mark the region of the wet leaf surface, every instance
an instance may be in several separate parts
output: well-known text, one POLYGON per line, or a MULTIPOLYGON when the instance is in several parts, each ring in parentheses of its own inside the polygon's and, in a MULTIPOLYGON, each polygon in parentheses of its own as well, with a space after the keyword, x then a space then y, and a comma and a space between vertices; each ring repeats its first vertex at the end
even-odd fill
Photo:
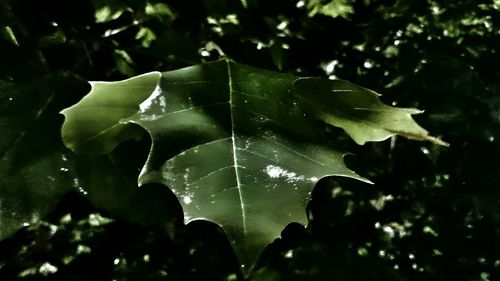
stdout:
POLYGON ((245 272, 252 268, 264 247, 278 237, 285 226, 291 222, 307 223, 305 208, 315 184, 322 178, 329 176, 343 176, 369 182, 348 169, 343 163, 343 153, 335 150, 328 142, 328 135, 320 124, 324 122, 344 129, 359 143, 382 140, 396 134, 430 140, 426 131, 416 124, 411 117, 417 110, 395 108, 382 104, 375 93, 345 81, 297 77, 238 64, 228 59, 221 60, 163 73, 151 73, 120 82, 93 82, 91 92, 79 103, 63 112, 67 119, 62 130, 64 142, 77 153, 100 154, 108 152, 132 133, 127 131, 131 123, 139 125, 148 132, 152 140, 151 151, 139 177, 139 185, 150 183, 162 183, 170 188, 183 207, 185 224, 201 219, 217 223, 226 233, 245 272))

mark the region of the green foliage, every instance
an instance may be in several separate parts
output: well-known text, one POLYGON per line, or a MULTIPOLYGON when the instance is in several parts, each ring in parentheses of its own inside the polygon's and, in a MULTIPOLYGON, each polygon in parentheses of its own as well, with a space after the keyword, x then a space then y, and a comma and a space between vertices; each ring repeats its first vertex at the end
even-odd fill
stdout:
MULTIPOLYGON (((59 110, 78 102, 88 91, 87 80, 115 81, 153 70, 171 70, 215 60, 218 55, 205 45, 212 40, 238 62, 293 75, 341 78, 383 93, 380 99, 387 104, 425 109, 426 113, 413 117, 423 126, 451 143, 451 147, 445 149, 428 142, 412 142, 396 136, 389 141, 358 146, 340 129, 326 126, 332 145, 341 151, 352 151, 356 157, 346 157, 347 165, 374 181, 375 185, 369 186, 357 181, 329 178, 318 181, 307 209, 308 226, 288 225, 277 239, 265 249, 250 280, 499 280, 499 202, 500 170, 494 160, 500 157, 500 113, 498 56, 499 44, 498 0, 423 0, 419 1, 369 0, 346 1, 353 11, 348 17, 316 15, 310 17, 306 1, 272 0, 247 0, 246 8, 238 1, 189 0, 185 1, 108 1, 0 0, 0 130, 0 155, 17 155, 13 158, 0 160, 0 170, 5 172, 0 179, 0 200, 5 207, 28 198, 23 192, 30 189, 43 195, 50 180, 29 170, 52 172, 67 168, 69 196, 31 201, 41 207, 41 221, 12 234, 0 243, 0 280, 240 280, 236 260, 220 228, 197 221, 184 226, 179 201, 162 185, 144 185, 137 190, 137 175, 144 163, 150 144, 147 137, 138 142, 130 140, 118 145, 112 153, 92 159, 75 159, 56 136, 64 119, 59 110), (96 23, 96 13, 107 5, 112 13, 122 10, 118 18, 96 23), (95 213, 114 219, 112 223, 99 226, 93 223, 95 213), (151 225, 161 221, 163 227, 147 227, 122 221, 121 216, 151 225), (56 151, 68 159, 63 163, 46 160, 56 151), (47 217, 42 214, 58 202, 58 206, 47 217), (45 109, 38 119, 33 117, 45 105, 45 109), (138 210, 131 214, 122 209, 138 210)), ((31 222, 32 215, 26 213, 18 222, 31 222)))
POLYGON ((375 93, 344 81, 313 78, 304 78, 272 72, 235 63, 227 58, 214 62, 163 73, 154 72, 118 82, 93 82, 91 92, 76 105, 63 111, 66 119, 62 129, 62 137, 67 146, 77 153, 96 155, 108 153, 125 140, 137 137, 141 133, 129 123, 134 123, 145 129, 152 138, 152 149, 139 178, 139 184, 162 183, 171 188, 183 207, 185 223, 200 220, 208 220, 219 225, 227 235, 246 273, 253 267, 264 247, 278 237, 285 226, 291 222, 307 223, 305 208, 313 188, 319 179, 329 176, 342 176, 366 181, 345 167, 342 153, 331 149, 320 120, 343 129, 359 143, 383 140, 397 134, 444 143, 430 136, 410 118, 418 110, 393 108, 382 104, 375 93))
POLYGON ((54 113, 59 109, 69 105, 61 100, 61 94, 79 83, 70 77, 56 76, 32 81, 27 85, 20 85, 10 82, 2 81, 0 96, 3 101, 0 105, 0 127, 3 132, 0 142, 0 176, 2 180, 0 186, 0 239, 4 239, 22 227, 36 221, 43 215, 48 213, 67 191, 78 189, 76 175, 70 170, 72 163, 72 157, 65 150, 61 140, 56 136, 59 130, 57 121, 61 118, 54 113))
POLYGON ((308 0, 306 5, 309 10, 309 16, 313 16, 317 14, 320 14, 334 18, 341 16, 341 17, 348 18, 348 16, 354 12, 352 5, 349 0, 333 0, 325 4, 323 0, 308 0))

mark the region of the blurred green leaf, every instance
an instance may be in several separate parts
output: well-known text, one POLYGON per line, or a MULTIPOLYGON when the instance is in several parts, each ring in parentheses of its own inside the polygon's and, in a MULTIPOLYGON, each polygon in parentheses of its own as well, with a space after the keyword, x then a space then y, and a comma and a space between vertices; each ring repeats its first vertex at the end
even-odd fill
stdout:
POLYGON ((309 10, 309 16, 311 17, 317 14, 328 16, 334 18, 339 17, 348 18, 354 11, 352 6, 349 0, 333 0, 325 4, 325 1, 321 0, 306 0, 307 4, 306 5, 309 10))
POLYGON ((164 17, 172 18, 175 16, 167 4, 163 3, 154 3, 156 4, 151 3, 147 3, 145 10, 145 13, 148 15, 160 17, 160 18, 166 16, 164 17))
POLYGON ((78 81, 68 77, 56 76, 44 78, 26 83, 17 83, 0 81, 0 127, 1 134, 0 142, 0 239, 4 239, 21 227, 37 220, 50 211, 65 193, 71 190, 78 190, 79 184, 74 172, 74 163, 71 153, 66 149, 57 135, 62 120, 55 112, 67 106, 62 98, 67 91, 78 87, 78 81))

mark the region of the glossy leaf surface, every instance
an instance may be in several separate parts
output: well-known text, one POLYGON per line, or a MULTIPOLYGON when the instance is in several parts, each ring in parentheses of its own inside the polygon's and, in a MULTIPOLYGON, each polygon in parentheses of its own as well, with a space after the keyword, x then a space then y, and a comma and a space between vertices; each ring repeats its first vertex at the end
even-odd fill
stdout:
POLYGON ((94 83, 88 98, 65 111, 66 121, 62 133, 67 146, 78 152, 81 147, 85 153, 104 153, 100 147, 112 148, 123 140, 121 133, 108 134, 109 128, 123 128, 131 123, 141 126, 150 134, 152 141, 151 151, 139 178, 139 184, 158 182, 168 185, 183 207, 185 223, 197 220, 209 220, 219 225, 226 233, 244 269, 248 270, 253 266, 264 247, 278 237, 285 226, 291 222, 307 223, 305 208, 313 188, 319 179, 328 176, 342 176, 367 181, 344 166, 341 152, 335 151, 328 142, 328 136, 320 124, 324 122, 343 128, 356 142, 377 141, 399 134, 419 139, 434 140, 410 118, 417 110, 392 108, 379 103, 375 93, 347 82, 313 78, 302 78, 241 65, 227 59, 162 73, 158 84, 153 73, 113 84, 94 83), (136 107, 136 114, 116 114, 104 111, 99 95, 118 98, 106 99, 105 105, 111 108, 125 104, 131 109, 136 107), (128 80, 141 85, 137 96, 123 94, 123 86, 128 80), (107 122, 105 126, 94 126, 93 111, 107 122), (87 150, 88 139, 102 141, 95 151, 87 150), (81 129, 84 137, 73 134, 81 129), (151 89, 150 96, 146 98, 146 89, 151 89))
POLYGON ((62 113, 66 116, 66 121, 63 126, 63 140, 69 148, 80 153, 84 153, 96 155, 110 152, 120 143, 128 139, 136 139, 142 137, 142 131, 128 125, 119 123, 120 120, 137 112, 139 103, 140 103, 150 96, 160 77, 160 73, 156 72, 152 72, 119 82, 93 82, 91 92, 86 96, 75 106, 65 109, 62 113))

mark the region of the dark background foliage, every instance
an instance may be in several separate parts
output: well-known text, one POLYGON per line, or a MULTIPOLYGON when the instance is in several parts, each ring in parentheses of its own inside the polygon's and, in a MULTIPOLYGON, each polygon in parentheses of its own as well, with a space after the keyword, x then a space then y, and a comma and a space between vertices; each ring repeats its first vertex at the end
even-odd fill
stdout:
MULTIPOLYGON (((348 80, 383 94, 382 100, 393 105, 425 109, 426 113, 416 117, 422 125, 452 144, 450 148, 396 138, 383 142, 357 146, 340 130, 331 128, 335 147, 356 154, 347 159, 349 166, 376 183, 372 186, 346 179, 323 179, 316 187, 308 211, 310 222, 306 227, 291 223, 278 239, 264 251, 251 280, 500 280, 500 144, 500 59, 500 3, 496 0, 349 0, 340 1, 247 0, 247 8, 238 1, 212 0, 165 1, 3 0, 0 5, 0 91, 13 85, 32 94, 8 103, 18 96, 0 95, 0 114, 14 114, 12 107, 26 110, 25 117, 9 125, 21 131, 31 126, 57 135, 63 119, 56 112, 80 99, 89 90, 85 80, 118 80, 153 70, 166 71, 218 58, 218 53, 206 48, 208 42, 214 42, 235 61, 273 70, 308 76, 330 76, 348 80)), ((94 206, 77 188, 63 197, 52 213, 0 243, 0 280, 236 280, 240 278, 234 256, 221 230, 208 223, 180 224, 180 206, 163 186, 149 185, 134 196, 133 209, 138 210, 136 222, 125 221, 94 206), (165 222, 160 228, 153 224, 159 221, 165 222)), ((47 153, 61 142, 53 136, 29 140, 34 143, 17 162, 30 161, 47 153)), ((128 143, 119 148, 140 167, 149 140, 138 143, 128 143)), ((16 139, 2 136, 0 151, 6 150, 16 139)))

